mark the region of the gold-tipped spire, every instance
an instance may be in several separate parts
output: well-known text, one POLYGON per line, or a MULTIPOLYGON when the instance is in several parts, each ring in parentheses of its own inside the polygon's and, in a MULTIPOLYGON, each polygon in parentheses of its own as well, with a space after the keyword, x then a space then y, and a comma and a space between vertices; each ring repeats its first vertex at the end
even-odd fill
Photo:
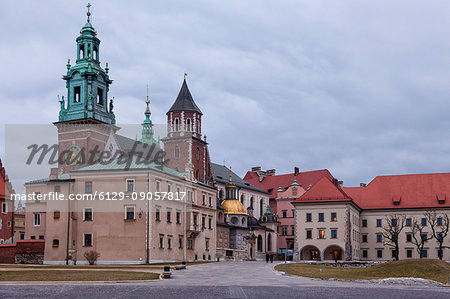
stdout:
POLYGON ((87 16, 87 22, 90 22, 90 14, 91 16, 90 7, 92 6, 89 2, 86 7, 87 7, 88 10, 86 14, 87 16))

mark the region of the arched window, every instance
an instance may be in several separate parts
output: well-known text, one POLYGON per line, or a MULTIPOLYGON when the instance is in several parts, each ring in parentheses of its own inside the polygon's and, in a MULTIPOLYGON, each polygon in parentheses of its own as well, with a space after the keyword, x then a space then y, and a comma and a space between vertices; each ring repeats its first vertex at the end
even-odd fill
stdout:
POLYGON ((197 146, 197 161, 201 160, 200 159, 200 150, 197 146))
POLYGON ((94 58, 95 60, 99 60, 98 51, 98 49, 95 45, 94 48, 94 52, 93 50, 94 58))
POLYGON ((177 160, 179 159, 179 150, 178 146, 176 146, 174 152, 174 159, 177 160))
POLYGON ((263 212, 263 199, 261 199, 260 202, 260 208, 259 206, 260 212, 260 217, 262 217, 264 213, 263 212))
POLYGON ((222 211, 221 213, 220 211, 218 217, 219 218, 219 222, 224 222, 223 215, 222 211))
POLYGON ((90 44, 88 44, 88 48, 87 52, 88 54, 88 58, 92 57, 91 56, 91 49, 90 44))
POLYGON ((196 179, 199 180, 200 180, 199 175, 199 171, 197 168, 196 173, 196 179))
POLYGON ((267 240, 267 251, 271 252, 269 251, 273 250, 271 248, 271 233, 268 233, 267 240))
POLYGON ((196 125, 196 132, 200 134, 199 125, 199 120, 197 120, 196 125))
POLYGON ((242 204, 244 204, 244 196, 242 193, 241 198, 240 200, 242 204))
POLYGON ((219 199, 222 199, 223 197, 223 190, 220 190, 219 193, 219 199))
POLYGON ((79 59, 83 59, 84 57, 84 45, 80 45, 79 50, 79 59))
POLYGON ((254 199, 252 196, 250 202, 250 206, 253 210, 254 206, 254 199))
POLYGON ((179 131, 179 120, 177 117, 175 120, 175 131, 179 131))
POLYGON ((262 252, 263 250, 263 243, 262 236, 260 235, 258 235, 257 242, 257 250, 258 252, 262 252))
POLYGON ((245 218, 242 218, 242 225, 245 225, 246 223, 246 222, 245 218))
POLYGON ((186 129, 187 131, 191 131, 191 120, 189 117, 186 121, 186 129))

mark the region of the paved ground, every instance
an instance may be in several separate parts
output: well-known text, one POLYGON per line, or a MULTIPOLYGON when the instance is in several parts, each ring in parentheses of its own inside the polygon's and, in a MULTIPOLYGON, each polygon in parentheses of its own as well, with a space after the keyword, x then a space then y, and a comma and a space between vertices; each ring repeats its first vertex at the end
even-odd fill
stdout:
POLYGON ((186 270, 174 271, 173 279, 153 282, 120 284, 116 283, 96 284, 64 284, 0 285, 0 298, 139 298, 269 298, 319 297, 324 298, 414 298, 450 298, 450 288, 442 287, 434 287, 420 288, 401 286, 384 286, 368 283, 359 283, 313 280, 299 277, 285 277, 272 270, 273 264, 267 264, 263 262, 224 262, 219 263, 191 266, 186 270))

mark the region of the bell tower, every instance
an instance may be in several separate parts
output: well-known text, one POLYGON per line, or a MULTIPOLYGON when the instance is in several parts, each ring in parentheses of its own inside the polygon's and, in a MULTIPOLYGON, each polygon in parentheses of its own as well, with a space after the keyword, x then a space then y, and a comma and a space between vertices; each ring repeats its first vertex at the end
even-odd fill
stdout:
POLYGON ((108 101, 109 86, 113 82, 109 77, 109 70, 108 65, 103 69, 100 63, 100 41, 97 37, 97 33, 91 23, 90 4, 87 4, 87 21, 80 31, 80 35, 76 39, 76 49, 77 57, 75 65, 71 66, 69 58, 67 65, 67 71, 63 78, 66 82, 67 96, 60 99, 60 109, 58 122, 54 123, 58 130, 58 148, 60 157, 64 157, 64 161, 59 160, 58 167, 60 171, 65 172, 95 163, 100 153, 96 156, 89 153, 94 150, 99 152, 103 151, 109 136, 120 128, 115 126, 115 116, 113 110, 113 100, 108 101))
POLYGON ((184 79, 179 93, 174 103, 167 113, 167 124, 168 136, 162 140, 164 144, 165 158, 168 162, 166 166, 181 172, 192 172, 193 177, 200 182, 212 185, 212 174, 206 136, 202 140, 202 118, 203 114, 196 104, 189 90, 186 79, 187 74, 185 73, 184 79))

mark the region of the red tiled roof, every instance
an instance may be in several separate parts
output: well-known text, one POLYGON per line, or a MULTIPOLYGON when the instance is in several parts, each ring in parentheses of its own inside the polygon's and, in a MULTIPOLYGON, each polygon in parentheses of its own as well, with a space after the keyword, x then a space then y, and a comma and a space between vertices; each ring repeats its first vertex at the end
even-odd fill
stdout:
POLYGON ((301 196, 297 199, 292 202, 314 202, 335 201, 350 201, 351 199, 342 189, 342 188, 331 181, 328 177, 324 177, 315 184, 301 196))
POLYGON ((344 187, 343 190, 352 198, 355 203, 363 209, 410 208, 423 208, 450 207, 450 173, 435 173, 431 174, 397 175, 383 176, 378 176, 365 187, 344 187), (442 204, 439 204, 438 199, 446 201, 442 204), (398 201, 398 205, 393 204, 398 201))
MULTIPOLYGON (((257 173, 249 170, 243 179, 258 188, 269 191, 269 197, 272 198, 276 197, 276 191, 280 186, 283 190, 287 187, 293 183, 295 178, 294 173, 279 175, 268 175, 263 178, 261 182, 259 177, 257 173)), ((330 172, 326 168, 321 170, 309 171, 301 172, 296 176, 297 183, 304 187, 304 190, 308 188, 310 184, 314 186, 318 181, 324 177, 328 178, 330 180, 334 179, 330 172)))

